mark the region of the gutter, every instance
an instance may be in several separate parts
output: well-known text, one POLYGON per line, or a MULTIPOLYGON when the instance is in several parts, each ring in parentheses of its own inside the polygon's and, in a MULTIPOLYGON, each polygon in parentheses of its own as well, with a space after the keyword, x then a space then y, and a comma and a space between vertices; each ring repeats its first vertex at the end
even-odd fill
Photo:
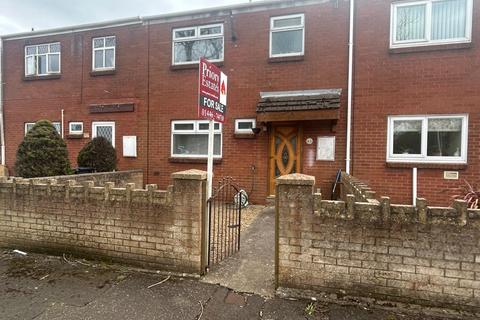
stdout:
POLYGON ((4 39, 0 38, 0 130, 1 160, 1 165, 5 166, 5 158, 6 154, 5 149, 5 133, 4 126, 3 99, 3 76, 2 72, 3 62, 2 57, 3 59, 3 40, 4 39))
POLYGON ((348 94, 347 117, 347 125, 346 148, 346 159, 345 170, 348 175, 351 171, 351 153, 352 121, 353 99, 353 80, 354 50, 354 29, 355 7, 355 0, 350 0, 350 7, 349 30, 349 45, 348 80, 348 94))

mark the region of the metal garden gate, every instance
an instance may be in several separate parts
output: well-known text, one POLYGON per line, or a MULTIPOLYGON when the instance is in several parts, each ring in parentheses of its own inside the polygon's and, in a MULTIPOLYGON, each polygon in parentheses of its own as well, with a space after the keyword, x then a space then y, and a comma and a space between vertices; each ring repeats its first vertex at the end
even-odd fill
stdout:
POLYGON ((242 204, 245 196, 234 183, 232 177, 225 177, 219 183, 217 187, 213 189, 212 196, 208 201, 209 219, 209 237, 208 260, 208 267, 223 260, 240 250, 241 216, 242 204))

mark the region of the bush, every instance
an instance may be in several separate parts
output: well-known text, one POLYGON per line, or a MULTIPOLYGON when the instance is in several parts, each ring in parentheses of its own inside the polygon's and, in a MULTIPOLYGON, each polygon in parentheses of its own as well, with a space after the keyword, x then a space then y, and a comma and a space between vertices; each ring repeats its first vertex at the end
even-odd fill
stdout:
POLYGON ((17 151, 15 167, 15 175, 27 178, 52 176, 69 174, 71 172, 67 146, 50 121, 42 120, 36 123, 28 132, 19 146, 17 151))
POLYGON ((116 151, 112 145, 106 138, 102 137, 96 137, 87 144, 83 148, 78 155, 77 162, 80 167, 89 167, 93 168, 98 172, 106 172, 115 170, 117 161, 116 155, 116 151))

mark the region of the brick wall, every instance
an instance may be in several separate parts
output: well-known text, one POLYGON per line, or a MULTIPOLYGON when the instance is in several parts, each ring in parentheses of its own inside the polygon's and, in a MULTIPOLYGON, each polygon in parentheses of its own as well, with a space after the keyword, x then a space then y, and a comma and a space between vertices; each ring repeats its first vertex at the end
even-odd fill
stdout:
POLYGON ((57 176, 27 179, 32 181, 36 184, 41 183, 46 183, 51 180, 56 180, 56 184, 65 184, 68 180, 72 180, 79 184, 88 181, 93 181, 95 186, 104 186, 108 182, 113 182, 116 187, 120 187, 125 188, 127 184, 134 184, 134 187, 139 189, 143 188, 143 170, 130 170, 126 171, 106 172, 73 175, 57 176))
POLYGON ((121 262, 176 272, 198 274, 203 271, 202 250, 202 238, 206 173, 202 171, 190 170, 173 174, 173 185, 166 191, 157 191, 155 185, 148 185, 146 189, 134 189, 134 184, 127 184, 126 188, 115 188, 112 183, 106 183, 104 187, 94 187, 92 182, 87 182, 82 185, 69 184, 57 185, 54 180, 47 184, 36 184, 14 179, 0 182, 0 246, 20 249, 51 252, 59 254, 67 253, 98 258, 105 258, 121 262))
POLYGON ((346 202, 347 195, 351 194, 355 196, 355 201, 360 202, 375 202, 376 193, 365 183, 354 177, 344 172, 341 173, 340 188, 340 198, 346 202))
POLYGON ((277 286, 283 290, 296 292, 307 290, 338 293, 343 296, 356 296, 464 309, 480 310, 480 210, 468 210, 465 201, 455 201, 452 208, 427 207, 425 199, 418 199, 417 207, 391 204, 389 198, 382 198, 378 204, 355 202, 354 195, 349 195, 346 202, 321 200, 321 194, 313 194, 314 177, 305 175, 289 175, 277 179, 277 255, 276 274, 277 286))
POLYGON ((436 205, 448 206, 451 196, 457 194, 456 190, 464 178, 474 184, 480 184, 478 173, 480 169, 478 140, 480 91, 477 86, 480 81, 480 46, 480 6, 474 0, 472 45, 457 49, 447 46, 432 46, 421 49, 405 50, 401 53, 389 49, 391 0, 358 0, 356 4, 355 79, 353 119, 353 175, 367 183, 379 194, 388 194, 395 203, 412 203, 412 164, 404 164, 391 167, 386 164, 387 136, 387 117, 395 115, 469 114, 468 166, 450 165, 420 165, 418 171, 418 196, 426 198, 436 205), (459 172, 460 180, 446 180, 443 176, 444 170, 454 170, 459 172))

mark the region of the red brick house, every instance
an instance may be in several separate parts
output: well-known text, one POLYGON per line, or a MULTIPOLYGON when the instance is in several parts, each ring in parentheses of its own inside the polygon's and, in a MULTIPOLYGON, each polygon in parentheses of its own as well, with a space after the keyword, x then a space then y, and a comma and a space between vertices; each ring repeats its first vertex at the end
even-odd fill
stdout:
POLYGON ((194 167, 205 170, 208 124, 197 120, 198 60, 202 55, 219 65, 229 77, 229 106, 226 124, 216 126, 214 171, 216 177, 232 175, 256 202, 263 202, 273 191, 274 178, 280 174, 300 172, 315 176, 324 194, 328 197, 338 169, 346 170, 367 182, 381 195, 391 195, 394 202, 412 202, 414 171, 418 195, 438 204, 447 204, 452 191, 464 178, 475 183, 480 164, 475 138, 479 136, 479 114, 474 110, 479 100, 480 55, 477 47, 480 9, 470 0, 444 0, 404 1, 358 0, 350 11, 350 1, 305 0, 260 2, 212 9, 131 19, 21 34, 2 36, 2 101, 5 138, 4 163, 12 170, 18 145, 31 124, 40 119, 52 120, 66 139, 73 164, 83 145, 98 134, 107 137, 117 149, 120 169, 144 168, 146 182, 165 187, 172 172, 194 167))

